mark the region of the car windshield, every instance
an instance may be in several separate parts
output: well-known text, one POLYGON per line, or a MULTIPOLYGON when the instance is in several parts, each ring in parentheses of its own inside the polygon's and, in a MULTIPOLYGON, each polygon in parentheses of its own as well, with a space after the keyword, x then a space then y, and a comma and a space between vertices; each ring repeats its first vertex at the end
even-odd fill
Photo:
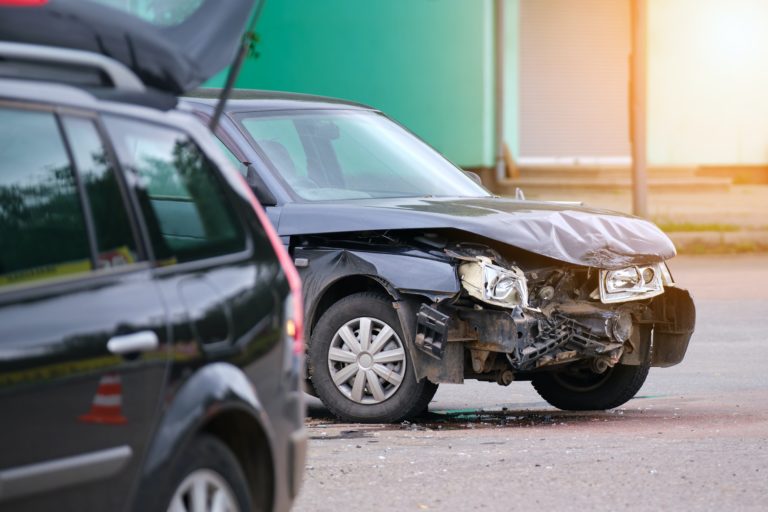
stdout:
POLYGON ((429 146, 388 118, 376 112, 352 110, 307 111, 248 113, 239 118, 262 155, 287 184, 296 196, 305 201, 315 201, 399 197, 488 197, 488 192, 429 146))

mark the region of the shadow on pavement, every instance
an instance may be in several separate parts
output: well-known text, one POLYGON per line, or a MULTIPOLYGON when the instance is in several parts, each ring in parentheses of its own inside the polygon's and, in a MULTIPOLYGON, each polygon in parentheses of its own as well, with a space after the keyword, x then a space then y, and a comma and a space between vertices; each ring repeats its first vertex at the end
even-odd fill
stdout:
MULTIPOLYGON (((332 438, 344 438, 365 437, 374 431, 383 430, 453 430, 510 427, 531 427, 553 425, 584 424, 582 423, 618 421, 644 415, 644 409, 615 409, 607 411, 591 411, 581 412, 550 410, 515 410, 504 408, 496 410, 471 409, 440 410, 430 411, 410 420, 392 424, 366 424, 362 430, 344 430, 332 438)), ((337 419, 323 405, 309 404, 307 414, 307 426, 328 426, 359 425, 346 423, 337 419)), ((321 439, 330 439, 325 434, 321 439)))

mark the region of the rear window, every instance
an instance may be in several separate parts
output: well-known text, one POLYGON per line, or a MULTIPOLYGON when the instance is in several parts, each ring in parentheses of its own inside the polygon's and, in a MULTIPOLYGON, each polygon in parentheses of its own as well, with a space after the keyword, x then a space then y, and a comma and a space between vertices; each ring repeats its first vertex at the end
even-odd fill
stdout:
POLYGON ((127 12, 153 24, 163 26, 176 25, 183 22, 195 12, 202 4, 204 0, 91 0, 126 12, 127 12))

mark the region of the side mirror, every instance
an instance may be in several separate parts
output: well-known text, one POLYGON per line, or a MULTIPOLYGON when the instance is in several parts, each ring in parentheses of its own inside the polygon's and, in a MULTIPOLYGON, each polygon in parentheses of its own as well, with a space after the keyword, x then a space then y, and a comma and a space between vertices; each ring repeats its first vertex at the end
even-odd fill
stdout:
POLYGON ((463 171, 465 174, 477 184, 481 186, 483 186, 482 180, 481 179, 479 175, 471 171, 463 171))
POLYGON ((262 206, 274 206, 277 204, 277 200, 268 188, 253 166, 254 165, 248 164, 246 172, 246 181, 251 188, 258 201, 260 202, 262 206))

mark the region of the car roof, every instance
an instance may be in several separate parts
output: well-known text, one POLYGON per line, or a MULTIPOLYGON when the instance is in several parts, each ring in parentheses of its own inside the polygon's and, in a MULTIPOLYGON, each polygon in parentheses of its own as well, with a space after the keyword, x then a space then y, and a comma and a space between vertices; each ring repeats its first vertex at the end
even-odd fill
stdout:
MULTIPOLYGON (((232 91, 224 110, 229 114, 234 114, 242 112, 263 111, 327 109, 376 111, 372 107, 359 103, 336 98, 278 91, 236 89, 232 91)), ((206 110, 213 109, 219 97, 221 89, 198 89, 183 98, 183 102, 195 110, 200 110, 201 105, 206 110)))
POLYGON ((61 108, 80 109, 132 117, 147 121, 173 125, 188 131, 195 131, 202 126, 199 122, 191 121, 189 114, 178 109, 161 109, 133 103, 126 103, 120 98, 112 101, 99 95, 95 95, 85 89, 69 85, 42 81, 25 80, 6 78, 0 78, 0 102, 7 103, 11 105, 29 103, 41 105, 47 105, 53 108, 61 108))

